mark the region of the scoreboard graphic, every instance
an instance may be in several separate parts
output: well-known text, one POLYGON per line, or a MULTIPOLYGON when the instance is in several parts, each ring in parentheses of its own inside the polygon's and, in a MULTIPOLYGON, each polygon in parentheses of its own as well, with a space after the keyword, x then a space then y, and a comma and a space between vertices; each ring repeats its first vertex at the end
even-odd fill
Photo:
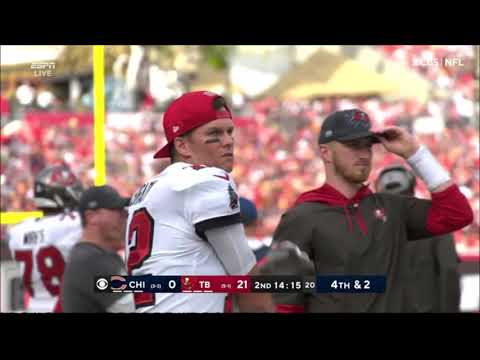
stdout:
POLYGON ((95 278, 95 290, 103 292, 164 293, 294 293, 298 292, 311 293, 384 293, 386 286, 386 277, 377 275, 371 276, 337 276, 333 275, 305 277, 293 276, 196 276, 154 276, 150 275, 136 276, 111 275, 95 278))

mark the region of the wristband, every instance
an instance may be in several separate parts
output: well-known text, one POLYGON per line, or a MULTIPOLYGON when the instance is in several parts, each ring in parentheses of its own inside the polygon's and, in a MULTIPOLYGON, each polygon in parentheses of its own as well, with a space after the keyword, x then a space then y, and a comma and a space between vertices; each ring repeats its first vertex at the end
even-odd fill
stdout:
POLYGON ((449 181, 451 178, 449 174, 437 160, 433 155, 428 148, 423 145, 421 145, 417 152, 409 158, 407 160, 417 176, 419 176, 426 184, 429 190, 431 191, 443 184, 449 181))

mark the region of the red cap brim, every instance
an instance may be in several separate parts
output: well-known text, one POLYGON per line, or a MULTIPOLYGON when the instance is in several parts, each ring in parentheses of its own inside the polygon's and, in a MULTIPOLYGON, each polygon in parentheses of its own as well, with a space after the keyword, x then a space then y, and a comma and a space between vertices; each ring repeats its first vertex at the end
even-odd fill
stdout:
POLYGON ((171 150, 173 145, 173 143, 167 143, 167 144, 155 153, 153 158, 170 158, 171 154, 171 150))

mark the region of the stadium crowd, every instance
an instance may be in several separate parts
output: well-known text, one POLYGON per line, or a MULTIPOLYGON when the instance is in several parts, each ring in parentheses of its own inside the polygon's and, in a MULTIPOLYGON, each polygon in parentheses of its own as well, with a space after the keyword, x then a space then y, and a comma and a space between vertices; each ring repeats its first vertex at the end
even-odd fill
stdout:
MULTIPOLYGON (((271 235, 284 211, 291 206, 299 194, 322 183, 324 179, 323 165, 316 152, 319 128, 326 115, 334 111, 357 107, 368 112, 378 128, 387 125, 405 126, 414 132, 452 174, 471 204, 475 216, 473 224, 456 233, 455 237, 460 254, 479 254, 480 194, 479 173, 480 169, 479 148, 478 111, 478 99, 477 73, 475 75, 473 47, 459 46, 392 46, 378 47, 387 57, 412 67, 450 95, 434 93, 425 105, 412 100, 390 101, 374 97, 331 98, 309 101, 282 101, 271 98, 248 102, 241 108, 236 110, 236 163, 233 173, 241 195, 254 200, 261 212, 262 223, 259 227, 259 236, 271 235), (454 56, 463 60, 462 66, 430 66, 427 59, 441 59, 454 56)), ((86 187, 94 183, 93 134, 93 116, 89 113, 26 112, 20 120, 11 121, 2 131, 0 176, 1 194, 1 211, 33 211, 32 188, 34 175, 46 165, 61 162, 68 163, 86 187)), ((151 111, 151 106, 144 106, 142 111, 131 113, 108 113, 105 134, 107 165, 107 183, 120 190, 123 196, 131 196, 145 180, 162 170, 166 162, 153 160, 153 152, 166 142, 163 132, 161 113, 151 111)), ((377 146, 370 183, 374 182, 382 168, 398 161, 396 156, 383 152, 381 145, 377 146)), ((430 194, 421 182, 417 190, 417 196, 426 198, 430 194)), ((6 100, 2 98, 2 110, 9 108, 6 100)))
MULTIPOLYGON (((263 223, 259 230, 259 236, 266 236, 273 232, 283 212, 291 205, 300 193, 323 182, 324 176, 323 165, 315 151, 319 127, 324 117, 332 111, 355 107, 365 109, 379 126, 387 124, 406 126, 416 133, 442 163, 453 175, 470 201, 475 213, 474 223, 455 235, 460 252, 478 252, 479 210, 479 131, 469 119, 462 119, 454 102, 446 105, 433 100, 425 106, 411 102, 386 102, 376 98, 336 99, 326 99, 309 102, 282 102, 271 98, 251 103, 237 118, 236 143, 236 165, 233 172, 241 195, 254 200, 262 213, 263 223), (424 117, 434 122, 436 106, 444 105, 449 110, 440 131, 426 132, 418 124, 424 117)), ((67 163, 86 185, 92 185, 94 177, 93 148, 93 131, 91 115, 72 116, 67 114, 33 113, 27 115, 22 126, 15 135, 2 139, 1 181, 2 185, 1 211, 27 211, 33 209, 31 184, 34 176, 44 165, 61 162, 67 163)), ((161 170, 166 163, 152 159, 154 151, 165 142, 162 126, 162 114, 149 112, 109 114, 105 134, 107 153, 107 182, 121 191, 123 196, 130 196, 149 177, 161 170)), ((399 161, 397 157, 384 153, 378 144, 370 182, 374 181, 383 167, 399 161)), ((430 196, 426 188, 421 183, 416 196, 425 197, 430 196)))

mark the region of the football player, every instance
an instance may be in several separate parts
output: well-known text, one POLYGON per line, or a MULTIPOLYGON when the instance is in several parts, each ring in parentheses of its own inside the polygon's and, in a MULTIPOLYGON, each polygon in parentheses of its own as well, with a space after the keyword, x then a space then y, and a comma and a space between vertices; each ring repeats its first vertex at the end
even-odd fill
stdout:
POLYGON ((12 227, 8 233, 8 244, 13 257, 20 265, 24 288, 30 297, 26 308, 26 312, 44 312, 61 311, 57 302, 66 259, 72 246, 79 240, 81 233, 81 223, 77 208, 80 197, 83 191, 82 184, 68 167, 64 165, 56 165, 45 168, 36 176, 34 184, 34 201, 37 209, 43 211, 44 217, 35 219, 28 219, 12 227))
MULTIPOLYGON (((145 184, 132 198, 129 208, 129 217, 127 221, 127 263, 130 275, 251 275, 255 274, 256 259, 247 242, 240 212, 239 199, 234 181, 230 175, 234 162, 234 125, 231 113, 222 97, 210 92, 198 91, 185 94, 171 103, 164 116, 164 128, 168 143, 155 154, 155 158, 171 158, 172 164, 145 184)), ((205 293, 201 294, 175 293, 135 293, 135 304, 138 312, 224 312, 225 293, 205 293)), ((270 294, 239 294, 237 298, 240 311, 257 312, 275 311, 270 294)))

